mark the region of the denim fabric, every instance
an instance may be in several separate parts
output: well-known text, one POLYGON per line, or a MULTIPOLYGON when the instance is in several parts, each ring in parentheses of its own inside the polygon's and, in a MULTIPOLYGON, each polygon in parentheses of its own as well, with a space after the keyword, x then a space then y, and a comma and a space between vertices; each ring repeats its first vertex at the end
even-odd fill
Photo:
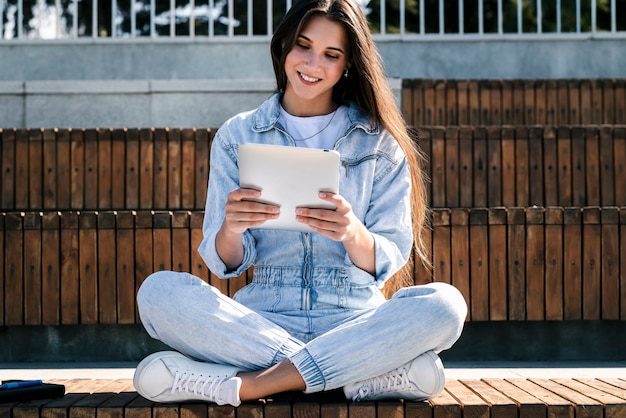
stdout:
POLYGON ((245 370, 263 369, 288 358, 300 372, 306 384, 306 393, 339 388, 347 384, 383 374, 400 366, 429 350, 439 352, 452 346, 460 335, 467 311, 463 296, 453 287, 444 283, 433 283, 401 289, 389 300, 377 307, 358 311, 343 309, 315 311, 297 311, 281 314, 270 312, 256 312, 227 297, 205 282, 191 274, 164 271, 153 274, 144 281, 138 293, 138 304, 142 322, 149 335, 184 353, 201 360, 233 365, 245 370), (315 328, 318 332, 302 332, 315 328))
POLYGON ((244 260, 238 268, 228 271, 216 252, 215 238, 223 220, 227 193, 238 187, 237 146, 249 142, 295 146, 294 139, 279 125, 280 99, 278 93, 253 111, 241 114, 227 121, 216 133, 211 151, 208 195, 203 228, 204 238, 198 250, 212 272, 220 278, 236 277, 254 264, 254 279, 231 299, 198 278, 186 273, 160 272, 149 277, 142 285, 138 294, 138 305, 142 321, 149 334, 184 353, 203 360, 234 365, 250 371, 265 368, 287 358, 298 368, 306 383, 308 392, 331 389, 385 373, 430 350, 440 351, 449 348, 460 335, 466 313, 464 298, 451 286, 439 283, 402 289, 387 302, 380 291, 386 280, 405 264, 411 252, 412 236, 409 195, 411 180, 408 166, 401 148, 387 132, 365 116, 355 104, 349 103, 345 132, 334 144, 341 157, 340 194, 350 203, 355 214, 369 230, 375 241, 376 274, 372 275, 355 266, 341 244, 314 233, 256 229, 246 231, 243 236, 244 260))

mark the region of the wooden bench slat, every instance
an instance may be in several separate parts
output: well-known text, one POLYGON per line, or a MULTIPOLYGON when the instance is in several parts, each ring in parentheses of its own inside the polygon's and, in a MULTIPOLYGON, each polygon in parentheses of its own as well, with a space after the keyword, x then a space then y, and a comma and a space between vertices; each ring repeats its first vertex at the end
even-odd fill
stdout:
POLYGON ((576 416, 583 414, 587 417, 596 417, 600 418, 603 417, 603 407, 601 403, 575 390, 569 388, 549 379, 533 379, 530 381, 568 400, 573 403, 576 412, 576 416))

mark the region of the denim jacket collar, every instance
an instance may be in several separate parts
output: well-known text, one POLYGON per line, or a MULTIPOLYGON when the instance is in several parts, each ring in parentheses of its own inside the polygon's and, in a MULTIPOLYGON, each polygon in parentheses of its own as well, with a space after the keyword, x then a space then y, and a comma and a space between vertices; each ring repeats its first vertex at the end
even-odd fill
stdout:
MULTIPOLYGON (((274 129, 279 119, 280 111, 280 100, 283 94, 283 92, 275 93, 273 97, 266 101, 258 108, 254 112, 254 124, 252 128, 254 132, 262 132, 274 129)), ((378 135, 380 131, 379 125, 372 120, 354 101, 349 101, 345 104, 348 106, 348 116, 351 126, 361 129, 368 134, 374 135, 378 135)))

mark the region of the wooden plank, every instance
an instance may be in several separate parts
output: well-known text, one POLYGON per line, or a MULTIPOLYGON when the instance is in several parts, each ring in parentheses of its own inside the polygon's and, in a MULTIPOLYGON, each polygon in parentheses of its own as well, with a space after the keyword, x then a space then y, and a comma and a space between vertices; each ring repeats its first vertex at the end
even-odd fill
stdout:
POLYGON ((458 90, 458 82, 455 80, 445 80, 445 90, 446 112, 446 125, 452 125, 459 126, 458 107, 458 99, 457 94, 458 90))
POLYGON ((570 418, 574 416, 574 405, 569 401, 527 379, 516 378, 514 379, 504 379, 509 383, 519 388, 533 397, 544 403, 546 407, 547 416, 551 418, 570 418))
POLYGON ((541 125, 547 124, 547 118, 546 103, 547 97, 546 84, 546 80, 535 80, 534 88, 535 90, 535 123, 541 125))
POLYGON ((135 237, 134 230, 135 218, 133 212, 129 211, 122 211, 117 213, 116 220, 116 228, 115 232, 116 262, 117 286, 116 292, 117 298, 117 322, 121 324, 131 324, 135 322, 135 259, 134 255, 135 249, 135 237))
POLYGON ((459 206, 468 208, 473 206, 473 131, 471 127, 461 127, 459 133, 459 206))
POLYGON ((23 288, 24 278, 23 273, 24 261, 23 246, 24 242, 23 229, 23 216, 19 213, 12 212, 6 214, 5 221, 5 242, 11 245, 6 245, 6 249, 4 263, 4 325, 24 325, 24 293, 23 288))
POLYGON ((526 312, 528 320, 545 320, 545 283, 544 276, 545 254, 544 241, 545 243, 543 220, 544 222, 544 209, 540 207, 532 207, 527 209, 526 214, 526 312))
POLYGON ((460 126, 469 124, 469 97, 468 90, 469 84, 467 80, 460 80, 456 83, 457 95, 457 121, 460 126))
POLYGON ((16 130, 1 129, 1 164, 0 171, 2 174, 0 182, 0 201, 4 210, 10 210, 15 209, 15 178, 16 162, 15 157, 16 143, 15 139, 16 135, 16 130))
MULTIPOLYGON (((264 418, 264 404, 260 401, 255 402, 245 402, 238 406, 236 412, 237 418, 264 418)), ((198 415, 194 414, 190 414, 188 418, 192 418, 198 415)), ((181 418, 183 414, 181 409, 181 418)), ((205 417, 205 414, 200 416, 205 417)))
POLYGON ((40 214, 36 212, 26 212, 23 218, 24 258, 24 324, 29 325, 41 325, 42 284, 41 281, 42 276, 41 261, 42 248, 41 239, 41 226, 42 220, 40 214))
POLYGON ((28 176, 23 178, 28 179, 28 205, 21 207, 32 209, 41 209, 43 206, 43 173, 42 169, 43 165, 43 142, 42 138, 43 130, 39 129, 38 130, 32 129, 28 131, 28 176))
POLYGON ((172 242, 176 244, 172 247, 172 264, 174 271, 187 272, 191 271, 191 261, 190 257, 191 253, 190 242, 190 213, 186 211, 175 211, 172 215, 172 242))
POLYGON ((490 207, 502 206, 502 189, 503 185, 502 180, 503 173, 502 162, 502 151, 501 146, 502 134, 500 126, 487 128, 487 162, 488 166, 487 179, 487 206, 490 207))
POLYGON ((587 195, 586 190, 587 186, 586 171, 586 162, 585 129, 581 127, 573 127, 571 130, 571 175, 572 203, 573 206, 581 207, 587 205, 587 195))
POLYGON ((154 130, 146 129, 139 130, 139 153, 140 157, 139 164, 139 207, 142 209, 150 209, 154 207, 154 157, 154 142, 153 140, 154 130))
POLYGON ((526 320, 526 277, 525 246, 526 240, 525 213, 523 208, 515 207, 517 208, 508 208, 507 212, 508 238, 507 247, 509 272, 508 277, 508 305, 509 309, 508 316, 509 320, 526 320))
POLYGON ((609 79, 598 80, 602 89, 603 109, 602 124, 616 124, 616 107, 615 88, 614 84, 615 80, 609 79))
POLYGON ((502 85, 500 80, 491 80, 489 84, 489 90, 490 112, 490 125, 501 125, 503 120, 502 112, 502 85))
POLYGON ((545 82, 546 107, 545 111, 546 117, 545 123, 549 125, 556 125, 559 123, 558 118, 558 93, 557 84, 556 80, 550 79, 545 82))
POLYGON ((563 250, 564 310, 564 320, 578 320, 582 318, 582 245, 581 239, 582 233, 582 212, 580 208, 565 208, 563 215, 563 238, 564 246, 563 250))
POLYGON ((93 184, 97 184, 97 194, 98 192, 97 206, 91 207, 95 210, 102 209, 112 209, 112 190, 113 186, 112 179, 112 151, 111 130, 107 129, 99 129, 97 132, 97 183, 91 183, 93 184))
POLYGON ((61 324, 79 324, 79 278, 80 274, 79 251, 78 213, 74 212, 63 212, 61 216, 61 275, 60 279, 61 283, 61 324))
POLYGON ((527 206, 531 204, 530 199, 530 165, 531 163, 529 159, 529 132, 528 128, 522 127, 517 127, 515 135, 515 189, 516 199, 515 197, 516 206, 527 206))
POLYGON ((195 199, 193 208, 200 210, 205 207, 207 190, 209 168, 210 138, 213 134, 210 130, 197 130, 195 133, 195 171, 194 175, 195 183, 195 199))
POLYGON ((85 199, 84 189, 85 181, 84 140, 85 130, 72 130, 70 134, 71 170, 70 175, 71 186, 70 209, 81 210, 84 206, 84 197, 85 199))
POLYGON ((158 403, 153 406, 152 411, 153 417, 158 418, 178 418, 179 414, 179 409, 178 405, 168 404, 162 404, 158 403))
POLYGON ((154 170, 153 174, 154 178, 153 203, 153 209, 166 209, 168 204, 168 139, 169 129, 154 129, 154 170))
POLYGON ((80 266, 80 280, 79 284, 80 306, 80 311, 79 316, 80 324, 96 324, 98 320, 98 280, 97 243, 97 217, 95 212, 81 212, 79 219, 79 232, 80 254, 79 260, 80 266))
MULTIPOLYGON (((124 392, 116 395, 106 400, 99 405, 97 411, 97 418, 115 418, 124 416, 124 407, 134 400, 139 396, 136 392, 124 392)), ((181 408, 181 416, 182 414, 182 406, 181 408)))
POLYGON ((124 418, 152 418, 152 407, 156 404, 140 396, 139 396, 129 402, 124 408, 124 418))
POLYGON ((413 116, 414 116, 413 107, 413 95, 412 88, 413 80, 409 79, 402 79, 401 96, 401 107, 402 115, 405 121, 408 126, 415 126, 413 116))
POLYGON ((153 264, 155 271, 172 270, 172 240, 171 235, 172 231, 171 226, 171 215, 167 212, 155 212, 153 215, 153 237, 154 255, 153 264))
MULTIPOLYGON (((147 277, 154 272, 154 267, 153 263, 154 255, 154 249, 152 229, 153 227, 153 219, 150 211, 143 210, 136 212, 135 221, 135 245, 134 249, 135 259, 135 293, 147 277)), ((137 312, 134 318, 138 324, 140 320, 137 312)))
POLYGON ((435 117, 433 125, 444 126, 448 125, 447 120, 446 93, 446 84, 445 80, 436 80, 434 85, 435 93, 435 117))
POLYGON ((144 156, 140 156, 139 133, 139 129, 130 129, 126 132, 125 153, 125 189, 126 187, 124 208, 129 209, 136 209, 140 207, 139 203, 140 199, 139 196, 140 190, 139 186, 140 166, 141 165, 140 160, 144 156))
POLYGON ((42 208, 47 209, 53 209, 59 207, 57 203, 57 160, 56 137, 55 131, 50 129, 44 129, 42 132, 42 184, 42 208))
POLYGON ((474 193, 473 198, 473 207, 486 207, 488 204, 488 187, 488 166, 489 164, 487 150, 487 132, 485 128, 481 127, 477 127, 474 131, 474 149, 473 156, 474 160, 473 167, 473 178, 474 182, 473 189, 474 193))
POLYGON ((94 210, 98 208, 99 204, 99 176, 98 163, 100 159, 98 149, 98 131, 91 129, 85 130, 84 141, 84 209, 94 210))
POLYGON ((111 209, 124 209, 127 198, 126 169, 126 146, 126 129, 112 129, 111 134, 111 209))
POLYGON ((433 276, 435 281, 450 283, 451 281, 450 227, 450 210, 442 208, 432 208, 433 240, 433 276))
POLYGON ((463 407, 463 416, 475 418, 490 418, 490 405, 482 398, 469 388, 459 381, 455 379, 448 379, 446 382, 446 389, 463 407))
MULTIPOLYGON (((613 127, 604 125, 600 128, 599 135, 599 148, 600 152, 599 156, 601 196, 601 206, 611 206, 615 204, 615 183, 613 145, 613 127)), ((624 188, 624 184, 618 186, 624 188)))
POLYGON ((592 117, 592 124, 603 124, 604 111, 603 104, 603 91, 602 87, 601 80, 595 79, 591 81, 591 95, 592 117))
POLYGON ((626 84, 625 80, 621 79, 614 80, 615 102, 615 124, 626 124, 626 84))
POLYGON ((97 213, 97 268, 98 272, 97 283, 98 324, 113 324, 117 323, 117 308, 116 257, 117 251, 116 247, 115 226, 115 213, 111 211, 101 211, 97 213))
POLYGON ((18 130, 16 135, 15 148, 15 180, 20 179, 21 184, 29 185, 26 187, 16 187, 14 191, 15 200, 14 202, 15 208, 20 209, 29 208, 29 194, 30 184, 29 175, 30 175, 28 162, 29 160, 29 146, 28 131, 24 130, 18 130))
POLYGON ((515 130, 511 127, 502 127, 501 132, 501 157, 502 161, 501 168, 501 187, 502 193, 501 204, 506 207, 515 206, 516 204, 516 190, 515 186, 516 182, 516 165, 515 142, 515 130))
POLYGON ((477 80, 470 80, 468 83, 468 109, 469 119, 468 124, 472 126, 480 125, 481 116, 480 105, 480 92, 479 84, 477 80))
POLYGON ((463 416, 462 405, 459 401, 452 396, 451 393, 446 390, 445 389, 442 393, 433 398, 429 400, 433 411, 433 417, 442 418, 459 418, 463 416))
POLYGON ((53 400, 41 406, 39 417, 42 418, 58 418, 69 417, 69 407, 75 403, 88 395, 89 394, 83 393, 66 393, 65 396, 53 400))
POLYGON ((547 412, 545 403, 534 396, 503 379, 481 379, 487 384, 492 387, 498 392, 514 401, 517 407, 519 416, 521 418, 545 418, 547 412))
POLYGON ((181 141, 182 139, 181 153, 181 208, 194 208, 195 202, 195 173, 194 164, 196 160, 195 153, 195 129, 183 129, 181 132, 181 141))
POLYGON ((167 185, 167 208, 174 209, 181 208, 182 184, 182 146, 181 129, 173 129, 168 131, 167 138, 167 161, 166 165, 167 185))
POLYGON ((445 153, 445 132, 442 128, 434 127, 431 130, 431 155, 430 162, 432 186, 432 207, 446 207, 445 199, 446 197, 446 180, 445 176, 446 172, 445 153))
POLYGON ((582 383, 595 389, 619 398, 623 404, 626 399, 626 388, 621 387, 610 384, 604 381, 599 378, 576 378, 572 380, 582 383))
POLYGON ((424 95, 422 83, 423 80, 419 79, 415 80, 412 80, 411 90, 412 94, 412 126, 414 127, 425 126, 424 109, 424 95))
POLYGON ((615 126, 613 129, 613 140, 614 168, 615 200, 616 206, 622 206, 626 205, 626 187, 622 187, 626 181, 626 126, 615 126))
POLYGON ((97 416, 97 412, 100 405, 113 398, 116 395, 112 393, 94 393, 78 400, 69 407, 69 418, 84 418, 97 416))
POLYGON ((190 224, 191 256, 191 268, 190 273, 208 282, 210 273, 202 258, 197 250, 203 238, 202 228, 204 212, 195 211, 190 214, 190 224))
POLYGON ((500 80, 499 82, 501 86, 501 125, 514 125, 514 118, 513 95, 513 80, 500 80))
POLYGON ((459 156, 459 131, 457 127, 447 127, 445 130, 445 175, 445 207, 458 207, 460 202, 459 192, 460 188, 460 174, 459 169, 460 165, 459 156))
POLYGON ((71 207, 71 154, 70 129, 59 129, 55 130, 56 136, 55 142, 56 152, 55 172, 56 182, 56 205, 53 209, 67 209, 71 207))
POLYGON ((593 114, 592 95, 591 91, 592 89, 590 80, 581 80, 579 85, 580 97, 580 121, 581 125, 586 125, 593 124, 593 114))
POLYGON ((600 208, 594 207, 589 207, 584 209, 582 214, 583 226, 582 237, 583 235, 583 259, 582 272, 583 320, 596 320, 601 318, 601 308, 602 304, 601 297, 601 239, 600 208))
POLYGON ((555 125, 565 125, 574 124, 578 122, 570 122, 570 111, 569 84, 568 80, 556 80, 557 88, 557 105, 556 118, 555 125))
POLYGON ((61 283, 60 278, 61 274, 60 255, 61 251, 60 226, 60 213, 56 212, 47 212, 42 215, 42 305, 42 325, 60 325, 61 287, 61 283))
POLYGON ((529 183, 530 187, 529 192, 529 203, 532 205, 544 206, 545 202, 544 185, 544 177, 543 132, 543 128, 539 127, 532 127, 529 131, 529 183))
MULTIPOLYGON (((3 266, 5 265, 5 261, 4 257, 6 256, 5 235, 4 231, 5 227, 5 221, 6 213, 0 211, 0 259, 2 262, 3 266)), ((5 313, 5 286, 4 279, 5 281, 5 273, 4 268, 5 267, 0 268, 0 273, 2 273, 2 278, 0 278, 0 289, 2 289, 2 297, 0 297, 0 326, 4 325, 5 313)), ((0 417, 3 415, 0 411, 0 417)))
POLYGON ((435 105, 436 101, 435 94, 435 82, 432 80, 422 80, 421 85, 423 97, 423 125, 427 126, 431 126, 436 125, 436 109, 435 105))
POLYGON ((543 131, 543 154, 544 160, 543 164, 544 170, 544 193, 543 206, 557 206, 559 199, 559 191, 558 187, 559 183, 559 167, 556 132, 555 128, 551 127, 545 127, 543 131))
POLYGON ((599 418, 603 417, 603 409, 601 403, 575 390, 573 390, 552 380, 546 379, 529 379, 534 383, 550 391, 563 398, 568 400, 574 404, 575 414, 576 417, 595 417, 599 418))
POLYGON ((567 102, 569 108, 567 122, 563 122, 563 124, 577 125, 581 124, 581 93, 578 80, 567 80, 568 97, 567 102))
POLYGON ((486 126, 496 124, 492 122, 493 115, 492 117, 491 94, 490 90, 491 86, 489 80, 478 80, 479 88, 480 112, 480 124, 486 126))
POLYGON ((587 385, 574 379, 567 379, 560 378, 556 379, 551 379, 556 383, 560 384, 574 391, 581 393, 590 398, 600 402, 603 408, 603 417, 619 417, 626 416, 626 403, 623 398, 613 395, 613 394, 592 386, 587 385))
MULTIPOLYGON (((204 403, 185 403, 180 405, 180 418, 208 418, 208 405, 204 403)), ((244 414, 247 404, 242 404, 238 409, 238 417, 241 416, 241 418, 262 418, 262 408, 260 408, 260 413, 254 414, 244 414)))
POLYGON ((506 224, 507 220, 506 208, 490 208, 488 211, 488 232, 489 252, 488 250, 489 264, 489 320, 506 320, 508 312, 507 307, 507 230, 506 224))
POLYGON ((564 302, 563 298, 564 286, 563 261, 564 257, 563 224, 563 207, 550 207, 545 209, 545 320, 562 320, 564 313, 564 302))
POLYGON ((468 307, 471 301, 470 272, 470 247, 469 224, 469 209, 465 208, 450 208, 450 223, 451 267, 451 284, 457 288, 464 297, 468 307))
POLYGON ((620 250, 620 318, 622 320, 626 319, 626 206, 620 207, 620 237, 621 241, 620 250))
POLYGON ((619 269, 620 259, 619 244, 620 240, 619 233, 619 215, 618 208, 614 207, 603 207, 601 211, 601 258, 602 262, 601 269, 601 298, 602 302, 601 313, 602 320, 620 320, 620 274, 619 269))
POLYGON ((513 80, 513 97, 512 101, 513 111, 513 120, 512 124, 516 126, 523 125, 525 124, 525 106, 524 102, 525 98, 525 93, 524 82, 521 80, 513 80))
POLYGON ((483 381, 480 380, 464 379, 460 381, 477 394, 490 405, 491 416, 513 417, 518 415, 518 409, 516 404, 511 399, 483 381))
POLYGON ((557 176, 557 187, 558 193, 557 204, 562 207, 567 206, 572 206, 573 202, 572 177, 572 133, 569 127, 559 127, 557 130, 556 138, 557 148, 557 157, 558 165, 556 170, 557 176))
POLYGON ((488 220, 488 213, 487 209, 476 208, 471 210, 469 214, 470 245, 470 269, 471 291, 471 303, 469 307, 471 321, 481 321, 489 319, 489 275, 488 220))

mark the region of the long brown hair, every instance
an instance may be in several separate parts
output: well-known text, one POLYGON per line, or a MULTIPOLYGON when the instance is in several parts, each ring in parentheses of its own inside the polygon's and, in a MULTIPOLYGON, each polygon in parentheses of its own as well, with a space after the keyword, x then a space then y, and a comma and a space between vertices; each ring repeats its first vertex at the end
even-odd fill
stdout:
MULTIPOLYGON (((286 56, 295 44, 298 36, 313 15, 321 15, 332 21, 339 23, 345 28, 348 40, 348 61, 350 65, 347 79, 343 76, 333 89, 333 98, 337 104, 352 99, 366 111, 394 137, 404 151, 412 173, 412 187, 411 192, 413 233, 414 237, 414 252, 422 263, 429 265, 423 234, 427 210, 425 180, 421 165, 423 156, 409 132, 397 105, 383 68, 382 60, 371 35, 367 21, 358 4, 353 0, 297 0, 277 28, 270 44, 272 59, 278 91, 285 91, 287 81, 284 66, 286 56)), ((388 298, 401 287, 414 284, 414 263, 412 259, 391 279, 385 285, 383 291, 388 298)))

